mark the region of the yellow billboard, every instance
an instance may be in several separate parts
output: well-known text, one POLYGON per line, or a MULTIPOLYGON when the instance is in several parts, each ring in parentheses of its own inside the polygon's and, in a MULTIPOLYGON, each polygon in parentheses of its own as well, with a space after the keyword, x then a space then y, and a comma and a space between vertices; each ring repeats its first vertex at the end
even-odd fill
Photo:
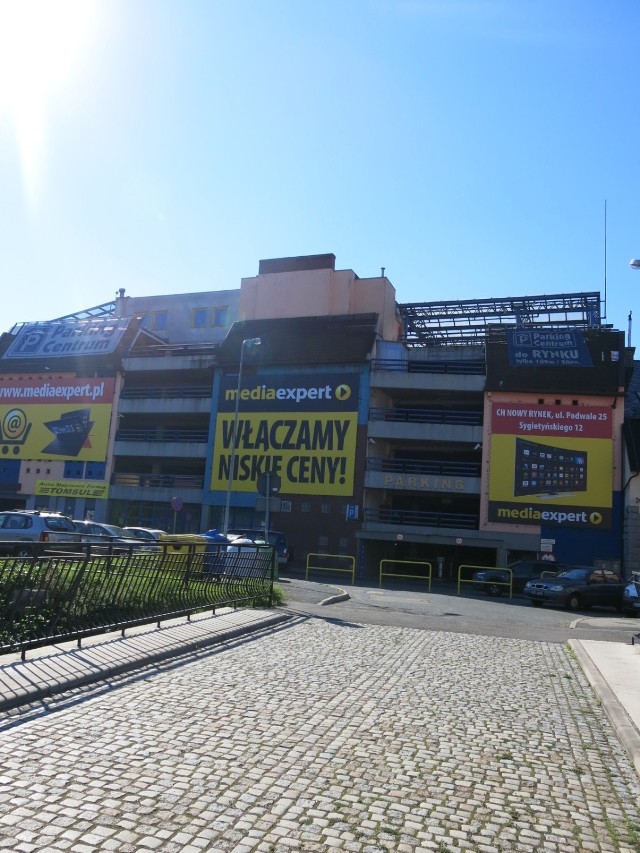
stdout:
POLYGON ((251 413, 238 420, 236 448, 233 453, 233 414, 220 414, 217 418, 212 477, 212 489, 227 489, 232 454, 234 472, 233 491, 255 492, 258 478, 266 470, 281 477, 281 492, 295 494, 353 495, 353 487, 357 424, 357 414, 340 412, 289 412, 285 414, 273 413, 251 413))
POLYGON ((231 488, 235 492, 257 492, 261 478, 267 473, 278 476, 281 494, 303 495, 352 496, 354 488, 359 396, 359 375, 351 373, 325 372, 302 373, 280 372, 262 375, 250 374, 242 377, 241 388, 235 375, 229 374, 221 376, 211 472, 211 489, 221 491, 231 488), (231 485, 228 479, 232 468, 231 485))
POLYGON ((0 376, 0 453, 6 458, 45 460, 68 459, 83 461, 104 461, 106 458, 115 382, 113 378, 85 378, 65 374, 53 376, 0 376))
POLYGON ((491 414, 490 462, 488 521, 501 523, 609 529, 612 523, 613 485, 613 461, 612 414, 609 407, 592 405, 528 404, 507 402, 493 404, 491 414))
POLYGON ((52 496, 56 497, 60 496, 78 498, 107 499, 108 495, 109 486, 108 482, 104 481, 65 480, 61 481, 51 480, 38 480, 35 485, 35 495, 40 496, 52 496))

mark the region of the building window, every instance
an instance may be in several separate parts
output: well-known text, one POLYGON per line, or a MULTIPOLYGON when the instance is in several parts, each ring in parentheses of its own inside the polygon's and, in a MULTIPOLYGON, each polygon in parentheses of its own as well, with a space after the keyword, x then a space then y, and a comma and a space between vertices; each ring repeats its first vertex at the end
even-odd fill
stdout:
POLYGON ((350 539, 346 537, 339 537, 339 554, 348 554, 350 549, 349 548, 350 539))
POLYGON ((328 536, 318 536, 318 548, 320 553, 326 553, 329 545, 329 540, 328 536))
POLYGON ((168 318, 168 311, 158 311, 152 313, 152 329, 157 331, 166 330, 167 326, 168 318))
POLYGON ((105 479, 106 471, 106 463, 102 462, 87 462, 85 468, 85 479, 90 480, 96 480, 100 481, 105 479))
POLYGON ((330 512, 330 504, 328 503, 322 503, 321 506, 321 513, 325 514, 329 514, 330 512))
POLYGON ((64 479, 84 479, 84 468, 85 466, 83 462, 73 461, 66 461, 64 467, 64 471, 63 475, 64 479))
POLYGON ((302 502, 301 506, 301 510, 303 513, 307 513, 311 512, 311 504, 308 502, 302 502))
POLYGON ((228 324, 228 307, 226 306, 218 307, 213 309, 213 327, 226 327, 228 324))
POLYGON ((205 328, 207 323, 207 308, 195 308, 193 311, 193 328, 205 328))

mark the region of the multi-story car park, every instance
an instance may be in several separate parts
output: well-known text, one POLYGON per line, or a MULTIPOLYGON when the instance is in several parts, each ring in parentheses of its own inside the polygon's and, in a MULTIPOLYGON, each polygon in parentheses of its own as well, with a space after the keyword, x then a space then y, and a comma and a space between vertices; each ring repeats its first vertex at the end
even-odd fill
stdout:
POLYGON ((0 506, 56 509, 73 516, 191 533, 224 526, 227 503, 229 527, 260 527, 267 503, 257 492, 267 473, 271 481, 270 527, 284 532, 300 564, 308 553, 354 555, 360 575, 375 576, 381 560, 430 561, 439 576, 454 577, 458 565, 502 565, 524 556, 554 555, 559 561, 619 565, 623 558, 622 529, 634 523, 634 453, 624 453, 622 434, 626 386, 633 363, 623 333, 602 325, 599 294, 588 293, 400 305, 387 277, 360 278, 351 270, 336 270, 334 255, 261 260, 258 275, 243 279, 239 289, 141 298, 120 293, 113 302, 47 323, 22 323, 0 338, 1 447, 0 506))

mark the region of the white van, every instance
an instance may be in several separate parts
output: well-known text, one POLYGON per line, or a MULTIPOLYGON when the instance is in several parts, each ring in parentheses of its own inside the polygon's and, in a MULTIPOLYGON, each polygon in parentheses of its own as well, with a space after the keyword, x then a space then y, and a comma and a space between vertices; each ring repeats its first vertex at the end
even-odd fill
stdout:
POLYGON ((226 547, 225 568, 225 574, 230 576, 263 578, 270 571, 273 549, 264 543, 260 543, 246 537, 238 536, 226 547))

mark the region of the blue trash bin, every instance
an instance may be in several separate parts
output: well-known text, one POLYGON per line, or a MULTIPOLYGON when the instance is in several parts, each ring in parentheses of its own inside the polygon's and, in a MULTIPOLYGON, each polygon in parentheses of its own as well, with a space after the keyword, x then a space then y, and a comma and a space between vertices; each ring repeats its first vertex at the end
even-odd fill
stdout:
POLYGON ((212 529, 201 535, 207 539, 208 543, 205 548, 205 553, 203 563, 203 573, 209 575, 221 577, 225 570, 226 548, 230 541, 229 538, 216 529, 212 529))

